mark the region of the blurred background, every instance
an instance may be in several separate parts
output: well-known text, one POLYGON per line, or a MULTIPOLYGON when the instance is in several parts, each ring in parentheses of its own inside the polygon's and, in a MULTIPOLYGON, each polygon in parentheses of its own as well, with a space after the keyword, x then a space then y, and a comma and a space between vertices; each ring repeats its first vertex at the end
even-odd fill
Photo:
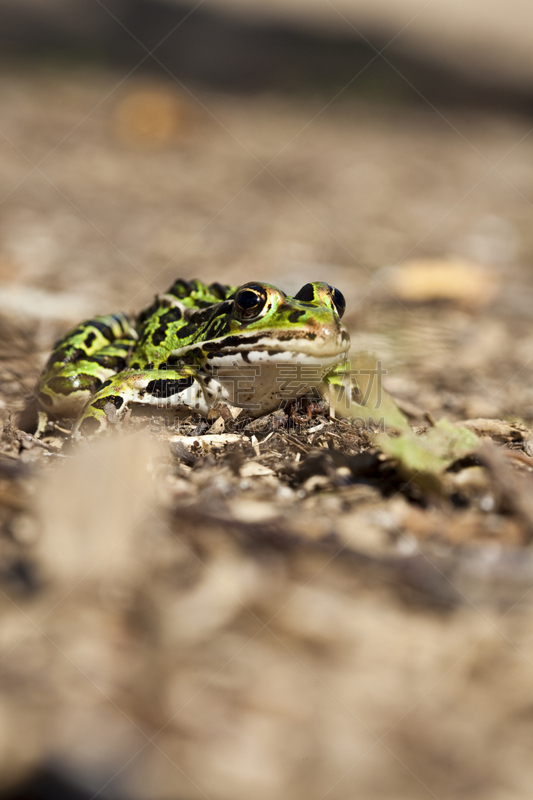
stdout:
MULTIPOLYGON (((327 280, 346 295, 353 348, 377 353, 387 369, 386 386, 412 420, 499 417, 533 422, 531 307, 533 300, 533 5, 528 0, 264 0, 0 0, 0 416, 22 409, 56 337, 83 318, 120 309, 135 313, 179 277, 238 284, 251 279, 270 281, 291 293, 310 280, 327 280)), ((4 798, 144 798, 164 800, 278 798, 282 800, 525 798, 531 797, 531 617, 508 627, 530 660, 509 652, 482 615, 464 607, 447 617, 431 609, 401 605, 386 573, 367 575, 368 564, 326 568, 329 556, 245 556, 234 540, 223 541, 179 511, 174 529, 189 537, 191 552, 173 551, 154 521, 148 539, 131 543, 116 564, 74 593, 86 570, 86 550, 68 551, 71 533, 85 520, 95 563, 146 513, 125 500, 116 526, 108 524, 117 502, 83 465, 38 492, 45 534, 36 554, 49 578, 44 594, 15 595, 22 617, 2 593, 0 755, 4 798), (73 667, 31 626, 43 618, 73 667), (257 615, 254 619, 220 592, 214 573, 257 615), (259 625, 285 607, 274 640, 259 625), (280 639, 313 669, 302 673, 279 644, 280 639), (190 554, 196 547, 211 569, 207 576, 190 554), (78 486, 89 486, 93 494, 76 501, 78 486), (257 635, 242 659, 233 656, 257 635), (145 744, 159 730, 158 748, 145 744)), ((112 468, 148 504, 147 479, 119 471, 136 457, 127 453, 112 468)), ((38 541, 24 525, 11 535, 25 548, 38 541)), ((207 505, 221 485, 197 480, 207 505)), ((365 510, 373 532, 387 527, 365 510)))
MULTIPOLYGON (((446 0, 335 0, 293 0, 284 3, 147 0, 2 0, 0 22, 1 60, 0 87, 0 311, 21 320, 33 317, 40 324, 33 374, 37 373, 55 336, 83 316, 118 308, 136 312, 180 275, 239 284, 253 276, 295 291, 310 278, 329 281, 346 293, 351 328, 393 368, 400 362, 418 370, 418 338, 433 343, 441 385, 452 371, 467 400, 448 398, 448 410, 461 416, 527 415, 531 398, 526 379, 511 398, 509 380, 532 356, 527 329, 531 296, 533 152, 532 124, 533 60, 528 23, 533 12, 526 0, 515 0, 511 9, 499 0, 474 0, 468 4, 446 0), (448 304, 437 319, 427 303, 448 304), (502 317, 510 317, 514 329, 509 340, 502 317), (481 368, 484 378, 478 386, 470 375, 481 368)), ((391 386, 407 400, 426 392, 421 405, 439 412, 443 397, 410 385, 406 373, 391 386)))

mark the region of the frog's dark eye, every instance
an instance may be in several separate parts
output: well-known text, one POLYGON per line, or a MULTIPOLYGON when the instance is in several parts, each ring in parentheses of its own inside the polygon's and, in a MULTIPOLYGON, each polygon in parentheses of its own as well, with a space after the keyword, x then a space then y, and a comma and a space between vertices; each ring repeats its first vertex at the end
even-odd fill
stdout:
POLYGON ((265 290, 262 286, 254 284, 248 284, 236 293, 234 304, 234 312, 238 319, 245 320, 249 320, 259 316, 265 305, 267 300, 267 295, 265 290))
POLYGON ((293 298, 302 302, 313 302, 315 299, 315 293, 313 285, 314 284, 308 283, 302 287, 293 298))
POLYGON ((345 311, 346 306, 346 302, 344 297, 342 293, 337 289, 331 286, 331 296, 336 309, 340 318, 342 317, 345 311))

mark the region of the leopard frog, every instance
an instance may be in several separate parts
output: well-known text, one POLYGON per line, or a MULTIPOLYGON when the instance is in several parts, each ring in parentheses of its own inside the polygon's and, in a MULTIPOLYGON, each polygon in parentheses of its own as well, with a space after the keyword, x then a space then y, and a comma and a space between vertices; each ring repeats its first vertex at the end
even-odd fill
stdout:
POLYGON ((255 417, 265 414, 298 397, 317 389, 345 362, 350 343, 349 335, 341 320, 346 303, 340 291, 322 282, 307 283, 292 297, 270 284, 252 281, 239 287, 179 279, 133 320, 122 314, 98 316, 79 325, 57 342, 39 381, 39 401, 41 409, 38 432, 43 432, 48 416, 76 418, 74 434, 77 438, 91 436, 120 421, 129 407, 134 405, 155 406, 179 412, 207 416, 211 408, 220 402, 245 408, 255 417))

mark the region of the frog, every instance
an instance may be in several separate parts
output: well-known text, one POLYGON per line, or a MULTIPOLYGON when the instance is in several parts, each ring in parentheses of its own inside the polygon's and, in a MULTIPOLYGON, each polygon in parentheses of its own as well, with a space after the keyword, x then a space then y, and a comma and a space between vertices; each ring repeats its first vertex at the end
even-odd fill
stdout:
POLYGON ((73 439, 91 438, 121 423, 127 411, 137 406, 155 407, 181 415, 207 417, 219 404, 246 409, 252 418, 265 415, 311 392, 318 392, 330 381, 334 382, 348 356, 350 336, 342 320, 346 305, 342 292, 324 282, 307 282, 293 297, 267 282, 251 281, 239 286, 179 279, 134 318, 121 313, 96 316, 76 326, 57 342, 38 382, 39 421, 36 435, 43 435, 50 417, 74 419, 73 439))

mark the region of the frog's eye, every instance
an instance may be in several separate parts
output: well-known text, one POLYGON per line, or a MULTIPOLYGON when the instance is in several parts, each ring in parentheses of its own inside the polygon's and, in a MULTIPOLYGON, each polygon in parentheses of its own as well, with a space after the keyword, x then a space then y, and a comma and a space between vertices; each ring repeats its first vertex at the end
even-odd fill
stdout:
POLYGON ((262 286, 254 284, 249 284, 238 291, 235 297, 234 308, 235 315, 242 320, 249 320, 258 316, 265 306, 267 299, 267 294, 265 290, 262 286))
POLYGON ((345 311, 346 306, 346 302, 344 297, 342 293, 337 289, 331 286, 331 296, 339 317, 341 319, 345 311))

